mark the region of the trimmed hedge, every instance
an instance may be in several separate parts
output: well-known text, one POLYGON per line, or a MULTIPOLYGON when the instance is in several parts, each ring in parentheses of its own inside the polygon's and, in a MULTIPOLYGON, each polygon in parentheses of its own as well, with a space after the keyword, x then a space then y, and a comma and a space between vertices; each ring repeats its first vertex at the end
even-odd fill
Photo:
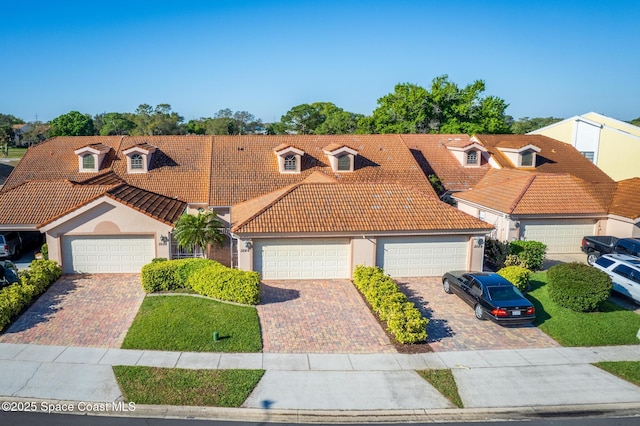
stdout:
POLYGON ((200 294, 222 300, 251 305, 257 305, 259 302, 260 286, 260 275, 256 272, 239 270, 225 267, 218 263, 197 270, 187 278, 187 285, 200 294))
POLYGON ((584 264, 575 263, 559 264, 554 266, 549 269, 547 274, 548 280, 547 290, 550 298, 559 305, 577 312, 590 312, 598 310, 601 304, 609 298, 612 288, 612 282, 610 277, 604 272, 584 264))
POLYGON ((387 324, 387 329, 400 343, 409 344, 426 341, 427 337, 426 326, 428 321, 412 303, 408 301, 406 295, 399 291, 397 284, 378 267, 356 266, 354 273, 353 283, 363 295, 379 318, 387 324))
POLYGON ((222 300, 245 304, 255 305, 259 303, 260 275, 255 272, 248 272, 229 268, 213 260, 197 258, 170 260, 154 259, 151 264, 144 265, 141 272, 143 289, 148 293, 160 291, 171 291, 186 288, 191 289, 200 294, 222 300))
POLYGON ((509 254, 506 259, 505 266, 520 266, 533 271, 541 270, 545 259, 547 246, 543 243, 536 241, 530 241, 519 240, 513 241, 509 244, 509 254))
POLYGON ((28 270, 19 272, 19 282, 10 285, 0 290, 0 331, 4 329, 11 321, 16 316, 21 313, 24 309, 30 305, 33 299, 41 294, 54 282, 60 277, 62 272, 60 267, 56 262, 42 259, 32 261, 28 270))
POLYGON ((529 270, 520 266, 508 266, 499 270, 497 273, 501 276, 506 279, 510 282, 517 288, 522 291, 528 290, 531 276, 532 272, 529 270))

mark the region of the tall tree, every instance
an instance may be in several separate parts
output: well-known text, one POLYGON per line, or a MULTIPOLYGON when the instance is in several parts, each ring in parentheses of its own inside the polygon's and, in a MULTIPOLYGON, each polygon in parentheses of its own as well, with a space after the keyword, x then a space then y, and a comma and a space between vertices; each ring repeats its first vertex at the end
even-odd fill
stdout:
POLYGON ((359 132, 370 131, 376 133, 509 133, 509 117, 505 113, 508 104, 500 98, 494 96, 482 97, 485 87, 484 81, 477 80, 461 89, 455 83, 450 81, 447 74, 434 79, 429 90, 415 84, 405 83, 396 85, 393 92, 379 99, 378 106, 371 117, 359 120, 359 132))
POLYGON ((132 121, 136 124, 136 128, 131 131, 131 134, 138 135, 173 135, 182 134, 186 131, 181 124, 184 120, 182 116, 172 111, 170 104, 159 104, 154 108, 147 104, 140 104, 132 117, 132 121))
POLYGON ((552 117, 548 117, 544 118, 540 117, 536 117, 532 118, 528 117, 523 117, 516 121, 511 124, 511 129, 512 133, 517 134, 525 134, 530 132, 547 126, 563 120, 562 118, 552 117))
POLYGON ((629 123, 636 126, 640 126, 640 117, 637 118, 629 121, 629 123))
POLYGON ((95 134, 95 130, 92 118, 87 114, 82 114, 77 111, 70 111, 72 112, 58 116, 50 122, 51 127, 48 132, 50 137, 61 136, 91 136, 95 134))
POLYGON ((320 109, 308 104, 303 104, 292 107, 281 119, 281 122, 291 131, 298 134, 313 134, 315 130, 325 119, 320 109))
POLYGON ((197 249, 201 249, 206 257, 206 249, 209 244, 222 245, 224 240, 224 236, 221 232, 222 224, 215 214, 210 211, 205 212, 200 212, 196 215, 186 213, 180 216, 175 226, 173 235, 177 242, 179 247, 186 248, 190 253, 197 249))
POLYGON ((122 135, 129 135, 136 127, 136 123, 128 117, 131 115, 116 112, 112 112, 101 115, 100 119, 101 123, 101 127, 98 131, 101 136, 122 135))

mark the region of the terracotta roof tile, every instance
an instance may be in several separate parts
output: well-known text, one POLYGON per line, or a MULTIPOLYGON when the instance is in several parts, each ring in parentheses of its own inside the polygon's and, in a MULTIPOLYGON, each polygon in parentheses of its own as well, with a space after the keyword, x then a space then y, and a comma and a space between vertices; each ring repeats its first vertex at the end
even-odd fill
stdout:
POLYGON ((346 233, 400 231, 430 232, 458 230, 489 231, 492 226, 460 211, 430 196, 399 184, 347 183, 302 183, 282 190, 281 194, 275 194, 270 200, 250 206, 246 202, 232 208, 233 230, 239 233, 266 233, 339 232, 346 233))
POLYGON ((555 174, 535 173, 518 170, 490 170, 483 180, 471 191, 455 194, 456 198, 486 207, 501 212, 518 215, 595 214, 601 215, 606 214, 607 206, 590 188, 593 184, 584 181, 568 174, 555 174))
POLYGON ((210 204, 218 206, 237 204, 276 190, 280 188, 300 182, 316 171, 335 178, 338 182, 396 182, 419 187, 425 192, 435 195, 428 181, 399 135, 278 135, 270 136, 249 135, 245 136, 215 136, 211 167, 211 181, 210 204), (334 173, 322 149, 331 143, 349 146, 358 151, 353 172, 334 173), (273 148, 281 144, 293 145, 306 153, 302 158, 301 174, 283 174, 279 172, 277 160, 273 153, 273 148))
POLYGON ((108 196, 126 205, 167 224, 173 225, 184 212, 187 206, 185 202, 160 195, 127 185, 121 185, 107 191, 108 196))
POLYGON ((640 219, 640 178, 635 177, 617 182, 617 187, 612 200, 609 213, 635 220, 640 219))
POLYGON ((433 174, 439 177, 445 189, 449 191, 462 191, 467 190, 475 186, 491 167, 488 163, 483 162, 480 167, 464 167, 454 156, 447 146, 465 147, 474 143, 468 135, 428 134, 413 134, 401 136, 426 176, 433 174))

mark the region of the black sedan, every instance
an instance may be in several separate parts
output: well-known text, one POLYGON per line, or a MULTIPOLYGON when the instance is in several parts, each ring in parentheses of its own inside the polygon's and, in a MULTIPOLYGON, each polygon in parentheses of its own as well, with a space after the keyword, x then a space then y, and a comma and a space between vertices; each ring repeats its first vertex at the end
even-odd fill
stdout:
POLYGON ((479 320, 490 319, 500 324, 519 325, 530 323, 535 319, 535 308, 516 287, 503 277, 495 273, 452 271, 443 275, 443 288, 446 293, 455 293, 470 305, 474 307, 475 315, 479 320))

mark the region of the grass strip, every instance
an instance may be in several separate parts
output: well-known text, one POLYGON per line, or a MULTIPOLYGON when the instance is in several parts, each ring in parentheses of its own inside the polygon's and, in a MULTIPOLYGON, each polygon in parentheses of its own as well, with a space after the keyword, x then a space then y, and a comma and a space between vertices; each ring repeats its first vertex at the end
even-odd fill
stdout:
POLYGON ((186 296, 154 296, 145 298, 124 340, 121 348, 134 349, 198 352, 260 352, 262 348, 261 334, 257 310, 253 307, 240 306, 214 301, 205 298, 186 296), (214 340, 214 331, 218 331, 218 341, 214 340))
POLYGON ((261 379, 265 370, 201 370, 131 366, 114 366, 113 371, 127 401, 138 404, 161 405, 232 407, 237 407, 241 406, 261 379))
POLYGON ((595 363, 594 365, 604 370, 617 376, 634 384, 640 387, 640 361, 618 361, 616 362, 603 362, 595 363))
POLYGON ((418 374, 431 384, 438 391, 455 405, 459 408, 463 408, 463 403, 459 395, 457 385, 450 369, 432 369, 428 370, 419 370, 418 374))
POLYGON ((576 312, 558 305, 549 298, 546 287, 547 279, 545 272, 532 274, 531 289, 526 296, 534 304, 536 311, 536 319, 533 323, 555 340, 564 346, 600 346, 638 344, 636 335, 640 326, 640 315, 625 309, 612 302, 608 301, 603 304, 601 311, 585 313, 576 312))

